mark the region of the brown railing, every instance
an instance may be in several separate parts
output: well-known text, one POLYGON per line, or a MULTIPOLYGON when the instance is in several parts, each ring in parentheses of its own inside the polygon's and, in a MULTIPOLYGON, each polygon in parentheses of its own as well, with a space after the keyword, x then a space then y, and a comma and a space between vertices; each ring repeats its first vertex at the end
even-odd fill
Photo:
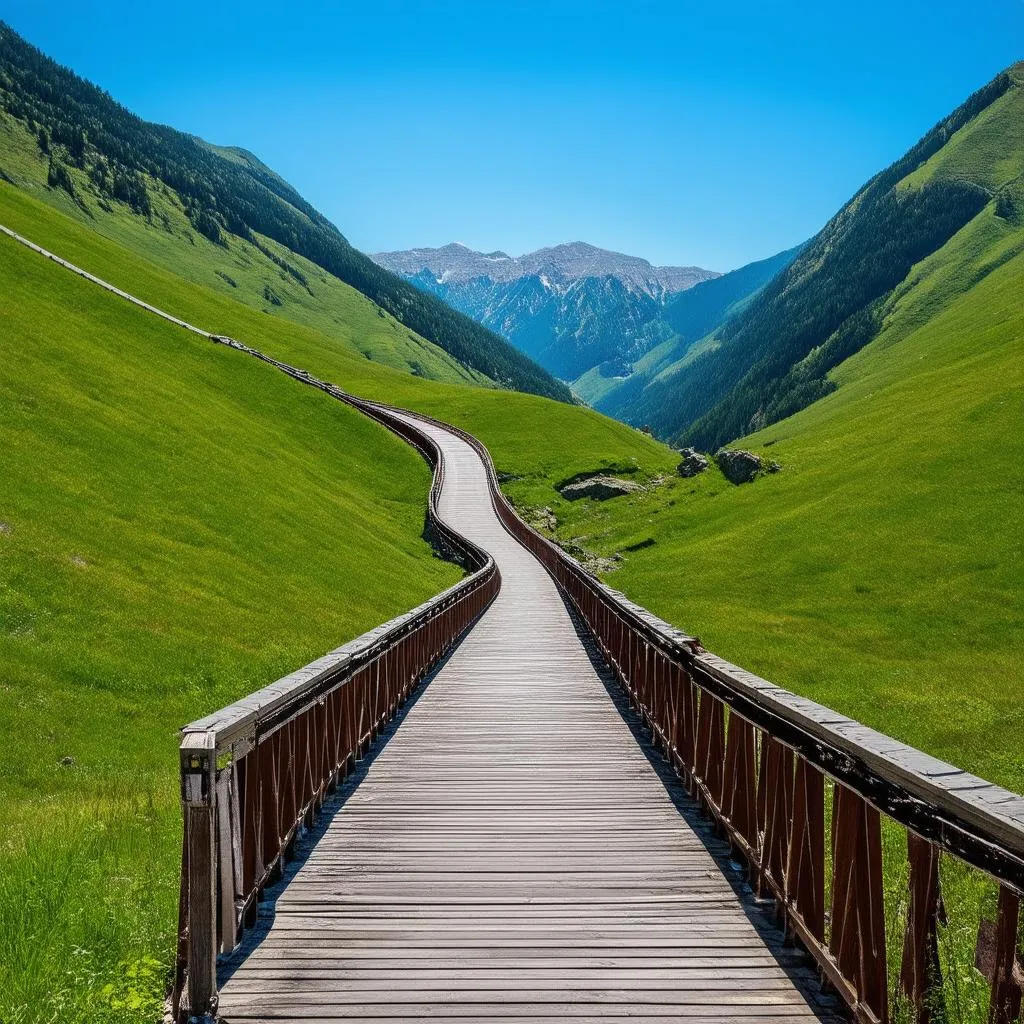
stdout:
MULTIPOLYGON (((421 449, 435 469, 428 510, 428 526, 434 543, 473 573, 420 607, 385 624, 256 693, 183 729, 180 751, 184 824, 178 962, 172 1002, 176 1020, 215 1014, 217 998, 216 955, 234 950, 245 927, 252 923, 261 891, 275 878, 299 831, 310 824, 326 797, 351 769, 421 679, 483 612, 499 591, 500 577, 492 558, 441 521, 435 512, 444 474, 443 455, 429 436, 386 412, 338 393, 334 396, 349 401, 421 449)), ((337 391, 279 363, 288 373, 332 393, 337 391)))
MULTIPOLYGON (((993 878, 999 888, 996 918, 980 924, 976 964, 990 981, 990 1024, 1013 1024, 1021 1015, 1024 968, 1016 946, 1024 881, 1024 798, 979 779, 765 681, 704 651, 698 643, 589 575, 575 560, 523 522, 502 494, 487 449, 463 431, 446 426, 474 446, 488 468, 493 505, 508 530, 537 556, 575 606, 663 752, 748 864, 754 886, 774 900, 789 932, 801 941, 859 1021, 886 1021, 890 1013, 882 864, 882 815, 906 829, 909 867, 906 920, 898 984, 917 1021, 940 1020, 938 933, 943 911, 939 879, 939 856, 951 856, 993 878), (826 791, 832 789, 830 842, 826 843, 826 791)), ((436 468, 428 518, 436 544, 474 570, 473 575, 429 602, 236 705, 186 728, 182 744, 183 850, 181 919, 174 1007, 201 1015, 216 1009, 216 951, 231 949, 296 833, 418 680, 487 607, 501 584, 491 559, 438 520, 434 512, 443 474, 440 452, 427 436, 379 404, 363 401, 235 340, 207 332, 140 300, 0 226, 2 232, 79 275, 184 329, 251 355, 375 418, 422 450, 436 468)))
POLYGON ((1021 898, 1024 894, 1024 798, 969 774, 770 683, 703 650, 702 645, 594 578, 561 548, 525 524, 502 493, 487 449, 464 431, 453 430, 474 446, 488 468, 493 505, 504 526, 541 561, 577 610, 663 753, 748 867, 753 886, 762 896, 773 898, 786 930, 812 954, 826 982, 841 996, 858 1022, 890 1020, 890 991, 882 865, 882 815, 905 828, 909 870, 898 990, 914 1021, 943 1020, 938 935, 944 911, 939 881, 939 856, 947 854, 983 872, 999 886, 996 920, 981 922, 975 963, 990 982, 990 1024, 1012 1024, 1020 1019, 1024 971, 1017 943, 1021 898), (832 791, 831 816, 825 803, 828 789, 832 791))
MULTIPOLYGON (((1024 977, 1017 941, 1024 876, 1024 799, 757 677, 705 651, 696 641, 597 580, 558 546, 525 524, 501 492, 488 451, 471 434, 420 416, 462 437, 478 452, 488 470, 493 505, 504 526, 540 560, 578 612, 665 756, 747 865, 756 892, 774 901, 786 931, 812 954, 826 983, 842 997, 857 1022, 888 1022, 892 992, 897 991, 916 1022, 943 1021, 939 933, 944 914, 939 872, 940 856, 950 856, 984 873, 999 886, 995 921, 981 921, 975 962, 990 984, 989 1024, 1014 1024, 1020 1017, 1024 977), (902 949, 896 987, 890 984, 883 864, 883 816, 905 830, 908 864, 902 949)), ((433 660, 471 624, 498 591, 498 574, 492 563, 445 595, 354 643, 368 649, 342 668, 331 692, 340 692, 329 711, 319 710, 321 690, 304 689, 288 702, 291 732, 277 724, 239 738, 229 765, 214 769, 227 746, 216 733, 218 718, 236 709, 241 722, 258 695, 188 729, 182 749, 188 879, 183 885, 182 963, 187 961, 191 1012, 214 1009, 216 950, 230 950, 289 841, 388 714, 433 660), (440 630, 444 641, 417 648, 412 640, 443 601, 462 600, 461 611, 440 630), (405 656, 383 657, 397 631, 404 630, 405 656), (338 737, 333 755, 320 753, 325 737, 338 737), (267 854, 262 836, 277 810, 267 854), (384 668, 364 669, 374 658, 384 668)), ((230 339, 211 336, 351 405, 388 426, 439 464, 441 454, 429 437, 385 405, 366 402, 230 339)), ((468 564, 485 557, 433 515, 444 465, 435 474, 430 516, 435 542, 468 564)))

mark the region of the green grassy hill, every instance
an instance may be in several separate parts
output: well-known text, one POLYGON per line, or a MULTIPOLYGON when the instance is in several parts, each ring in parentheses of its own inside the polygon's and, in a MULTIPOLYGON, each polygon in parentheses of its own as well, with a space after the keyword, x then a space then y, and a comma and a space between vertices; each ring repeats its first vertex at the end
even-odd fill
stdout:
POLYGON ((962 229, 994 205, 1012 218, 1019 202, 1024 163, 1021 126, 1024 121, 1024 65, 1017 65, 994 79, 938 125, 897 162, 868 182, 786 269, 741 312, 724 323, 703 345, 702 354, 654 380, 627 410, 630 421, 651 423, 660 435, 712 450, 733 438, 779 420, 816 401, 836 386, 828 372, 880 334, 890 313, 895 293, 915 265, 938 252, 962 229))
POLYGON ((341 324, 352 298, 341 282, 371 299, 387 324, 359 342, 370 359, 382 350, 391 364, 400 359, 425 376, 485 378, 501 385, 572 401, 569 390, 499 336, 386 271, 349 245, 340 232, 278 175, 244 150, 214 146, 171 128, 142 121, 95 86, 52 61, 0 21, 0 110, 7 115, 0 127, 3 143, 0 176, 21 185, 46 182, 48 199, 58 199, 141 254, 179 268, 187 266, 197 281, 237 289, 246 302, 288 311, 301 323, 341 324))
POLYGON ((458 578, 456 568, 435 558, 421 536, 429 471, 415 451, 341 404, 296 386, 277 372, 162 323, 4 238, 0 240, 3 358, 0 362, 0 643, 0 728, 14 743, 0 775, 0 1018, 7 1024, 34 1021, 155 1020, 173 944, 180 831, 175 753, 179 725, 251 691, 435 593, 458 578))

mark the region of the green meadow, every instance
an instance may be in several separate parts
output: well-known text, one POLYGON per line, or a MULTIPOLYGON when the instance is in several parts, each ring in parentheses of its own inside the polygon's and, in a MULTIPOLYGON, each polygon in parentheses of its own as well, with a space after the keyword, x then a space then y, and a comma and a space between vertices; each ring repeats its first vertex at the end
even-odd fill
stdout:
POLYGON ((834 373, 842 387, 814 406, 739 443, 783 464, 781 472, 735 488, 715 468, 691 481, 674 475, 678 457, 658 441, 588 410, 520 394, 426 381, 376 365, 318 332, 254 312, 141 261, 11 189, 2 189, 4 222, 145 298, 199 324, 235 336, 361 394, 420 409, 473 431, 489 446, 510 497, 525 510, 550 507, 558 518, 557 538, 601 555, 622 554, 620 566, 606 580, 667 619, 700 636, 719 654, 924 749, 1012 788, 1024 789, 1024 759, 1016 735, 1022 721, 1018 665, 1023 633, 1017 594, 1022 583, 1021 422, 1021 229, 988 209, 908 279, 879 338, 834 373), (576 473, 608 468, 648 485, 643 493, 606 502, 566 502, 554 486, 576 473), (964 275, 973 275, 977 286, 963 290, 964 275))

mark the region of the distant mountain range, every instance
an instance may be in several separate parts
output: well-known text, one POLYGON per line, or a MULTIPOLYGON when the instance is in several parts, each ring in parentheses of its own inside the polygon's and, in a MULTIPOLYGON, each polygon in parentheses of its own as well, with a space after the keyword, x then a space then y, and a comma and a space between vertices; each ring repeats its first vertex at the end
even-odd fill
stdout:
POLYGON ((700 282, 721 275, 698 267, 656 267, 644 259, 600 248, 583 242, 568 243, 540 249, 520 257, 512 257, 501 251, 480 254, 456 241, 440 248, 425 248, 377 254, 371 257, 379 264, 406 277, 413 277, 426 270, 435 276, 439 284, 464 284, 479 278, 487 278, 496 283, 509 283, 528 277, 539 277, 552 291, 564 291, 583 278, 614 278, 630 291, 644 294, 656 299, 687 289, 700 282))
POLYGON ((440 248, 424 248, 376 254, 370 258, 508 339, 554 375, 571 382, 604 363, 627 374, 630 363, 674 334, 660 317, 670 299, 696 285, 720 277, 716 272, 693 266, 656 267, 644 259, 606 250, 580 241, 545 248, 516 258, 500 251, 482 254, 456 242, 440 248))

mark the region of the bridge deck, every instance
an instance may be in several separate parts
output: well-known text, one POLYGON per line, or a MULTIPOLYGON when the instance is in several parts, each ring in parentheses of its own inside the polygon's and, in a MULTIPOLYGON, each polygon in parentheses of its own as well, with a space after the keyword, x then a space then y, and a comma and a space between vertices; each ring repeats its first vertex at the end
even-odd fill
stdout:
POLYGON ((714 843, 692 829, 674 801, 672 779, 649 762, 612 698, 553 583, 538 563, 503 530, 491 507, 483 466, 468 444, 442 430, 434 431, 447 453, 441 512, 452 525, 495 555, 504 581, 499 597, 409 710, 401 726, 374 758, 278 895, 264 905, 262 925, 222 978, 221 1012, 226 1020, 554 1020, 632 1016, 668 1020, 788 1022, 834 1018, 817 1000, 814 977, 736 892, 713 855, 714 843))

